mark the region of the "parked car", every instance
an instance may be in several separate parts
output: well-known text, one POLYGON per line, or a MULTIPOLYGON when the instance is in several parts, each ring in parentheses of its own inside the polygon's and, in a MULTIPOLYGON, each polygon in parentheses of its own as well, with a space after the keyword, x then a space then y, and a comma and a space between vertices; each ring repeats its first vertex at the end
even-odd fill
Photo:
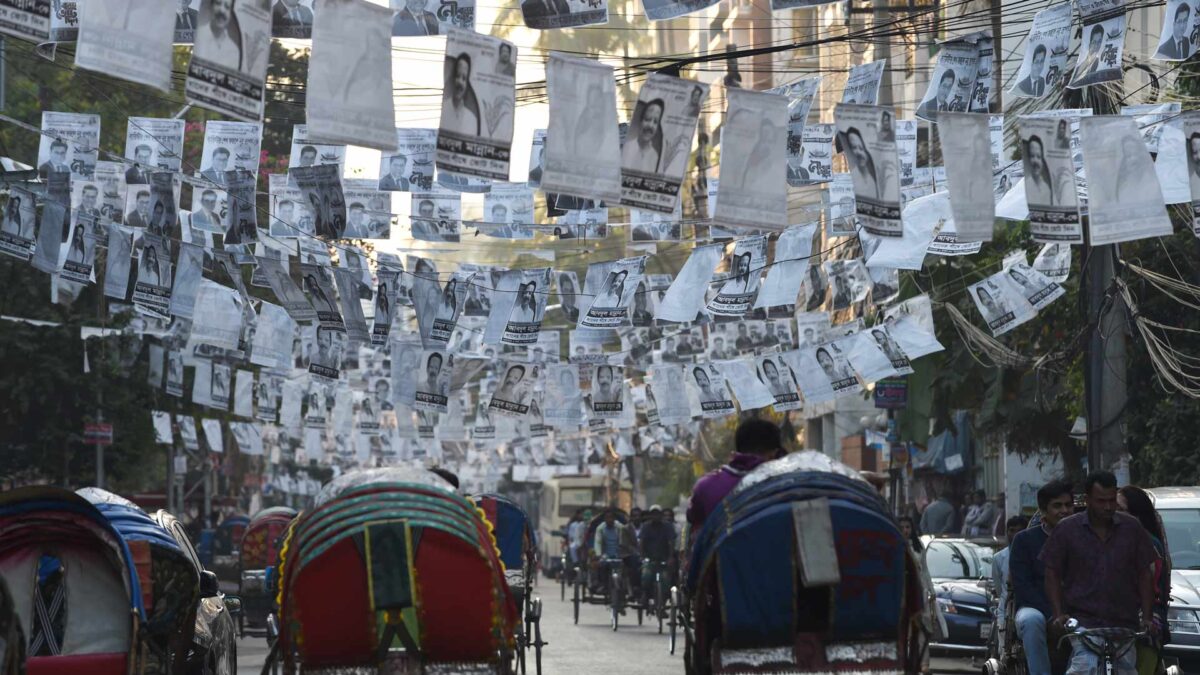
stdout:
POLYGON ((193 640, 187 659, 187 671, 189 675, 234 675, 237 671, 236 643, 237 631, 237 616, 241 610, 240 598, 225 595, 221 592, 217 575, 204 568, 181 523, 171 513, 160 510, 153 516, 156 522, 170 532, 194 564, 200 577, 200 598, 197 610, 193 640))
POLYGON ((926 536, 921 539, 925 547, 924 560, 934 587, 938 606, 945 620, 948 635, 944 640, 930 645, 932 652, 965 657, 984 656, 993 621, 989 606, 988 592, 991 576, 991 564, 994 550, 984 543, 959 538, 945 538, 926 536))
POLYGON ((1147 490, 1154 498, 1156 508, 1162 520, 1172 565, 1171 594, 1168 615, 1172 639, 1164 650, 1165 655, 1177 660, 1184 672, 1200 672, 1200 487, 1161 487, 1147 490))

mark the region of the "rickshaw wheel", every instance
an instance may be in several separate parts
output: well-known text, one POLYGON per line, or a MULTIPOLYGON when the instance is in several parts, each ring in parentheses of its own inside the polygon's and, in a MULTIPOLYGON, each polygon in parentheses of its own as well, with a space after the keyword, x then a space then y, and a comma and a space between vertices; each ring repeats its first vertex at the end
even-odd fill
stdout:
POLYGON ((565 558, 560 572, 560 578, 561 600, 565 602, 566 596, 567 577, 568 576, 565 558))
POLYGON ((579 579, 577 578, 574 585, 574 623, 578 625, 580 611, 581 597, 581 589, 579 579))
POLYGON ((542 640, 540 625, 542 611, 541 598, 534 600, 533 616, 533 631, 534 639, 533 643, 535 654, 535 671, 536 675, 542 675, 542 648, 544 644, 542 640))
POLYGON ((637 615, 638 625, 641 626, 643 625, 644 616, 644 611, 643 606, 639 605, 637 609, 637 615))
POLYGON ((656 586, 655 591, 655 612, 657 616, 658 632, 661 636, 663 632, 665 614, 666 610, 664 602, 664 594, 660 578, 656 575, 655 582, 656 586))

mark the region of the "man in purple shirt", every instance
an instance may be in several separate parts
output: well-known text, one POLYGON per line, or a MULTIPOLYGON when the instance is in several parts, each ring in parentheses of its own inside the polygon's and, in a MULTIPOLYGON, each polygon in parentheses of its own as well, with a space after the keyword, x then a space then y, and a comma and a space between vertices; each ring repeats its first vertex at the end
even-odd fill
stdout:
POLYGON ((750 419, 742 422, 735 432, 735 451, 727 464, 699 479, 693 489, 687 513, 687 519, 691 526, 692 532, 696 532, 725 496, 733 490, 744 475, 763 463, 783 455, 780 429, 771 421, 759 419, 750 419))
MULTIPOLYGON (((1149 629, 1154 596, 1152 564, 1158 557, 1148 534, 1136 518, 1117 511, 1117 483, 1113 473, 1100 471, 1089 474, 1085 483, 1087 511, 1063 519, 1052 531, 1039 557, 1045 563, 1045 586, 1055 623, 1061 627, 1070 618, 1076 618, 1084 628, 1115 627, 1145 630, 1149 629)), ((1075 639, 1069 673, 1092 673, 1098 666, 1098 658, 1086 647, 1075 639)), ((1136 672, 1136 654, 1131 648, 1117 663, 1117 672, 1121 675, 1136 672)))

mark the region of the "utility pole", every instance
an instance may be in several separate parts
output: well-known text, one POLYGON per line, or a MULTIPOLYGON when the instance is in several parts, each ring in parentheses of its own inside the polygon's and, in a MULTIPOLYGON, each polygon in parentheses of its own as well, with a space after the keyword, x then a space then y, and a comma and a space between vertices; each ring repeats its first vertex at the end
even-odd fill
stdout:
POLYGON ((1119 296, 1110 293, 1118 254, 1116 245, 1093 246, 1084 244, 1082 266, 1085 271, 1080 301, 1084 321, 1088 331, 1085 355, 1085 394, 1087 429, 1087 458, 1089 471, 1106 470, 1115 464, 1125 451, 1125 441, 1121 417, 1127 402, 1126 308, 1119 296))

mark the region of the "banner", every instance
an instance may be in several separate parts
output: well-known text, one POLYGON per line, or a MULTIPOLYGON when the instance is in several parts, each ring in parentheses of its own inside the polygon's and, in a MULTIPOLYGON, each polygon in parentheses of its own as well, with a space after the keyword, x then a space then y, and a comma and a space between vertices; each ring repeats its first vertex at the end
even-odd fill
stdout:
POLYGON ((886 66, 886 59, 881 59, 873 62, 851 66, 843 92, 841 103, 874 106, 877 101, 879 89, 886 66))
POLYGON ((716 294, 707 304, 708 311, 714 315, 729 316, 741 316, 751 309, 754 304, 760 278, 766 265, 768 238, 765 234, 738 239, 734 245, 729 261, 729 268, 724 280, 716 294))
POLYGON ((888 237, 901 237, 903 233, 899 188, 899 171, 893 113, 890 108, 840 104, 834 109, 839 141, 849 165, 855 192, 856 212, 863 228, 872 234, 888 237))
POLYGON ((622 149, 622 186, 621 203, 627 206, 664 213, 672 213, 675 209, 702 105, 708 94, 708 84, 654 73, 643 82, 622 149))
POLYGON ((1068 87, 1074 89, 1110 81, 1117 81, 1123 78, 1122 65, 1126 26, 1125 0, 1076 0, 1081 20, 1083 38, 1068 87))
POLYGON ((101 122, 100 115, 43 111, 42 115, 38 154, 38 176, 45 180, 52 173, 92 178, 97 161, 101 122))
POLYGON ((783 96, 740 89, 731 89, 726 92, 728 103, 721 139, 720 178, 714 220, 722 223, 767 228, 781 228, 787 224, 787 136, 788 102, 783 96))
POLYGON ((228 116, 248 121, 260 121, 263 116, 266 78, 271 39, 271 12, 266 3, 245 2, 237 3, 227 0, 200 0, 197 29, 194 34, 195 41, 185 83, 185 91, 188 101, 228 116))
MULTIPOLYGON (((548 193, 559 193, 615 203, 621 199, 621 157, 616 112, 616 98, 613 68, 589 59, 574 58, 551 52, 546 68, 547 88, 550 104, 549 126, 544 138, 545 159, 539 169, 535 186, 548 193)), ((526 0, 524 4, 550 2, 554 0, 526 0)), ((557 0, 563 4, 580 0, 557 0)), ((531 168, 531 184, 534 176, 531 168)))
POLYGON ((1034 240, 1046 243, 1059 241, 1067 243, 1082 243, 1082 232, 1075 180, 1075 168, 1072 156, 1068 119, 1020 117, 1018 121, 1019 140, 1022 158, 1026 201, 1029 208, 1030 231, 1034 240))
POLYGON ((589 266, 589 278, 592 269, 599 265, 608 265, 608 271, 604 278, 603 282, 593 295, 588 309, 580 320, 579 326, 589 328, 612 328, 628 323, 628 310, 634 292, 644 272, 646 257, 641 256, 604 263, 595 263, 589 266))

